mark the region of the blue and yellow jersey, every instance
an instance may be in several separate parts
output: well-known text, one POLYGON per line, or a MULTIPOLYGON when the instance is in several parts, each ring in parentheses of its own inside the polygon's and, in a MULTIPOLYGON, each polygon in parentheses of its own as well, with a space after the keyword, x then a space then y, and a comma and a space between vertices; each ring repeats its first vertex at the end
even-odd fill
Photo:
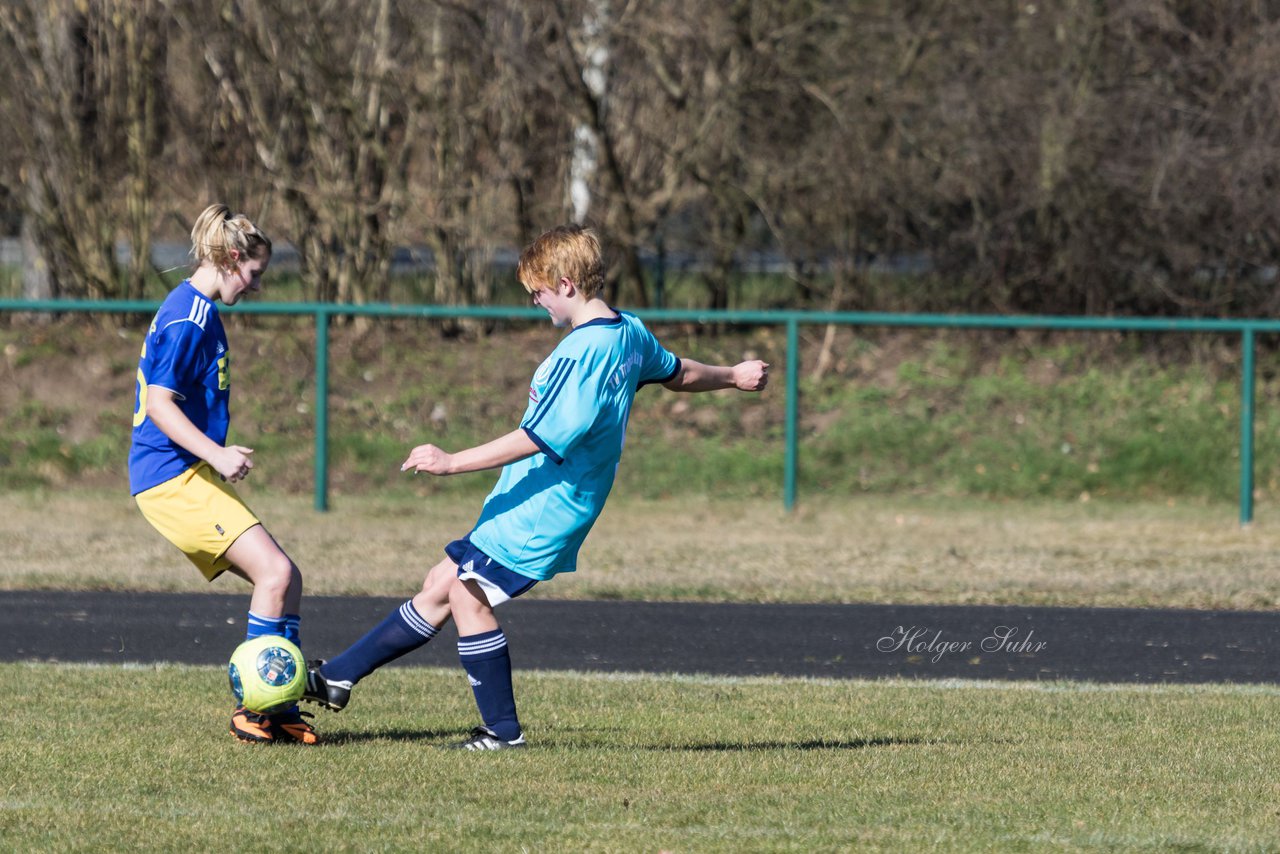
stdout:
POLYGON ((149 389, 158 387, 173 391, 178 407, 205 435, 219 444, 225 444, 228 430, 230 388, 227 339, 216 304, 184 280, 165 299, 152 322, 143 344, 138 370, 129 465, 131 491, 133 495, 174 478, 199 460, 174 443, 146 416, 146 403, 149 389))
POLYGON ((599 514, 610 491, 623 448, 627 423, 636 389, 642 384, 667 381, 676 376, 680 363, 635 316, 622 312, 617 318, 592 320, 571 330, 538 369, 530 386, 529 401, 520 426, 540 449, 540 453, 505 466, 470 536, 472 543, 503 566, 538 581, 575 569, 578 551, 599 514))

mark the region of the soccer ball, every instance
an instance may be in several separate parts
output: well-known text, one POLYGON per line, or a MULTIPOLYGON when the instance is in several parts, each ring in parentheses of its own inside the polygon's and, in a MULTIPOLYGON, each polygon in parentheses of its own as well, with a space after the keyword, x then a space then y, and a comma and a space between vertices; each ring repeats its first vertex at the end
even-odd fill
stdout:
POLYGON ((266 635, 247 640, 238 646, 231 656, 228 667, 228 675, 231 691, 237 702, 252 712, 268 714, 297 702, 303 696, 306 680, 306 666, 300 649, 282 636, 266 635))

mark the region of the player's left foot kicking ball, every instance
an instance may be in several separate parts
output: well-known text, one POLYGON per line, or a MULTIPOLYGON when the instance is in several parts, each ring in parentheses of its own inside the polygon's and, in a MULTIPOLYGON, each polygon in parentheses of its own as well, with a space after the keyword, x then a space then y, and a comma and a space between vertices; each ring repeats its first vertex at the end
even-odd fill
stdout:
POLYGON ((353 685, 349 682, 329 680, 322 675, 321 668, 326 662, 322 659, 307 662, 307 672, 305 690, 301 699, 306 702, 316 703, 333 712, 340 712, 349 702, 353 685))

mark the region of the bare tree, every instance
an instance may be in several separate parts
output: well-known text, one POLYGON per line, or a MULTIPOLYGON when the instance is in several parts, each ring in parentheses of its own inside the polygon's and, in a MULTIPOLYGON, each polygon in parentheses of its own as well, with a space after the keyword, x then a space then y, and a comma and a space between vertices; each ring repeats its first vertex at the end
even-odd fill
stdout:
POLYGON ((1274 282, 1280 254, 1280 74, 1280 7, 1226 0, 1128 0, 1122 3, 966 3, 947 0, 870 0, 866 3, 683 0, 392 0, 256 3, 240 0, 14 0, 0 5, 1 204, 21 207, 26 239, 37 251, 28 293, 96 297, 141 296, 150 281, 148 242, 214 197, 245 207, 298 246, 313 299, 386 300, 393 247, 426 244, 438 267, 430 300, 461 304, 493 299, 494 260, 553 223, 586 211, 618 257, 609 282, 637 306, 650 301, 643 258, 659 246, 698 257, 708 306, 730 306, 746 253, 763 249, 788 259, 801 305, 1049 312, 1274 313, 1280 306, 1274 282), (928 255, 934 284, 907 299, 869 288, 868 263, 906 253, 928 255), (115 254, 121 240, 132 248, 126 265, 115 254))
POLYGON ((217 86, 221 102, 248 140, 263 176, 291 216, 293 236, 315 299, 363 302, 375 297, 386 279, 405 195, 414 128, 414 101, 403 89, 405 64, 412 62, 414 46, 412 20, 402 17, 392 0, 329 3, 323 8, 304 3, 266 5, 222 0, 210 15, 208 4, 166 0, 169 9, 202 51, 202 59, 217 86))
POLYGON ((603 225, 621 259, 622 277, 636 305, 645 306, 650 302, 639 252, 653 234, 653 219, 644 215, 645 196, 653 191, 652 153, 636 143, 639 137, 627 135, 627 131, 641 127, 636 87, 611 91, 597 82, 602 51, 608 53, 620 33, 637 21, 630 8, 622 14, 615 14, 594 0, 586 4, 569 0, 549 0, 548 7, 556 27, 547 41, 563 93, 562 104, 572 118, 575 129, 573 138, 566 141, 568 149, 582 142, 584 133, 592 142, 596 186, 586 188, 598 209, 591 219, 603 225))
POLYGON ((1276 257, 1275 158, 1280 132, 1276 116, 1277 19, 1280 12, 1264 4, 1134 2, 1122 4, 1015 4, 1006 15, 949 3, 930 12, 908 4, 887 13, 899 33, 942 31, 952 36, 924 53, 901 92, 911 103, 896 105, 899 199, 906 230, 920 248, 931 253, 942 275, 965 284, 971 306, 1013 311, 1171 313, 1248 311, 1248 302, 1268 297, 1274 288, 1259 289, 1276 257))
POLYGON ((647 116, 646 128, 636 131, 649 145, 664 152, 667 177, 661 202, 695 211, 702 226, 686 237, 685 246, 697 240, 699 253, 708 257, 701 276, 707 288, 709 308, 728 308, 730 283, 739 268, 739 258, 755 208, 746 182, 753 117, 743 114, 759 81, 749 2, 684 6, 672 3, 652 10, 647 27, 632 27, 625 38, 636 54, 630 67, 653 81, 646 88, 662 99, 665 109, 647 116))
POLYGON ((415 229, 430 248, 435 262, 434 301, 441 304, 486 303, 492 296, 494 252, 512 239, 509 197, 520 170, 520 150, 504 142, 529 111, 520 98, 520 76, 528 74, 527 67, 516 69, 522 61, 520 34, 523 23, 518 11, 482 2, 421 5, 417 13, 422 41, 412 72, 420 143, 408 212, 415 219, 415 229))
POLYGON ((40 258, 31 264, 33 293, 98 298, 140 296, 149 276, 155 165, 164 128, 163 109, 165 25, 155 1, 100 0, 91 4, 29 1, 0 5, 0 38, 15 60, 8 64, 8 96, 3 102, 10 134, 24 156, 20 174, 26 243, 40 258), (124 237, 131 252, 122 272, 116 258, 116 241, 124 237))

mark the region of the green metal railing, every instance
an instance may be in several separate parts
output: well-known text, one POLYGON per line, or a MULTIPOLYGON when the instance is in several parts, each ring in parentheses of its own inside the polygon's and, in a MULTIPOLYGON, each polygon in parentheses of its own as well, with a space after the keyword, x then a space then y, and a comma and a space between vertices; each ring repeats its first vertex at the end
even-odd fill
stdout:
MULTIPOLYGON (((1079 317, 913 314, 781 311, 715 311, 660 309, 633 312, 648 322, 667 322, 773 326, 786 327, 784 506, 789 512, 796 503, 798 470, 799 353, 800 325, 828 325, 969 329, 1009 329, 1238 334, 1242 337, 1239 519, 1244 526, 1253 520, 1256 334, 1280 332, 1280 320, 1218 319, 1102 318, 1079 317)), ((342 305, 318 303, 252 303, 223 309, 232 313, 314 316, 316 325, 315 509, 328 510, 328 442, 329 318, 336 315, 401 318, 474 318, 528 320, 545 319, 545 312, 536 308, 415 305, 342 305)), ((40 301, 0 300, 0 312, 89 313, 154 313, 160 303, 148 301, 40 301)))

